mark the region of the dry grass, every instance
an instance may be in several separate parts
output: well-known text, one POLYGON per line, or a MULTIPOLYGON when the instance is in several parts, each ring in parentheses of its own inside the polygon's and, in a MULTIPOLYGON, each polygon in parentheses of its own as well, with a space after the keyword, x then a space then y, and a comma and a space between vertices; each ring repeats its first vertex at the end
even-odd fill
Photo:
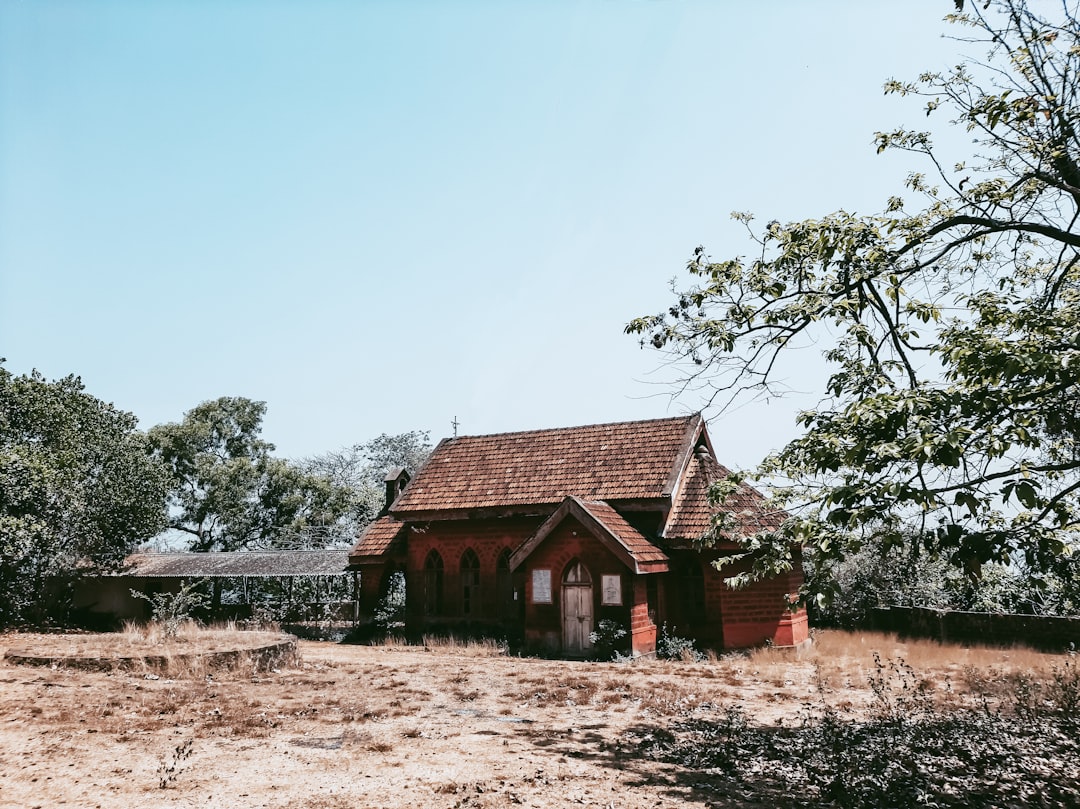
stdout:
POLYGON ((874 653, 886 660, 902 660, 918 673, 922 686, 945 700, 958 699, 966 694, 981 695, 992 692, 1001 697, 1019 676, 1047 682, 1053 678, 1055 669, 1061 665, 1062 657, 1021 647, 1009 648, 951 645, 929 640, 901 639, 892 634, 873 632, 848 632, 830 630, 815 633, 815 642, 811 647, 799 650, 756 649, 749 653, 740 667, 738 657, 722 659, 728 681, 735 686, 764 681, 778 687, 796 686, 805 681, 808 666, 812 667, 813 685, 832 691, 846 689, 864 693, 867 680, 874 670, 874 653), (994 682, 1004 683, 1004 688, 987 689, 994 682))
POLYGON ((292 664, 296 651, 291 638, 280 633, 241 631, 231 624, 205 628, 188 621, 175 636, 169 637, 157 624, 139 625, 129 624, 119 633, 90 633, 71 635, 19 635, 9 650, 13 655, 30 654, 41 664, 100 669, 125 669, 172 679, 201 679, 209 675, 247 677, 270 665, 292 664), (271 652, 263 651, 275 646, 280 647, 271 652))
MULTIPOLYGON (((266 807, 370 805, 397 807, 618 805, 628 807, 715 803, 695 773, 683 779, 669 765, 648 761, 624 744, 629 732, 657 733, 683 720, 719 721, 731 706, 740 705, 761 725, 796 725, 805 705, 827 691, 833 704, 856 716, 873 704, 867 677, 874 671, 874 651, 887 660, 906 659, 937 698, 957 704, 1007 699, 1023 676, 1035 684, 1050 683, 1063 658, 1021 650, 972 649, 901 640, 881 634, 820 632, 814 647, 803 651, 758 650, 695 663, 647 660, 630 663, 587 663, 513 658, 497 645, 431 638, 422 647, 396 643, 365 648, 303 641, 301 657, 270 671, 245 669, 183 677, 140 670, 96 672, 0 666, 0 805, 75 805, 91 782, 103 805, 160 806, 159 768, 187 738, 195 741, 167 790, 186 804, 266 807), (64 755, 47 753, 49 743, 64 755)), ((0 648, 28 647, 37 636, 0 636, 0 648)), ((139 638, 99 638, 104 649, 130 648, 139 638)))
POLYGON ((387 649, 410 650, 421 648, 430 652, 478 657, 502 657, 508 655, 508 647, 505 642, 491 639, 462 639, 454 636, 430 635, 424 635, 419 647, 401 638, 390 636, 381 641, 379 645, 387 649))

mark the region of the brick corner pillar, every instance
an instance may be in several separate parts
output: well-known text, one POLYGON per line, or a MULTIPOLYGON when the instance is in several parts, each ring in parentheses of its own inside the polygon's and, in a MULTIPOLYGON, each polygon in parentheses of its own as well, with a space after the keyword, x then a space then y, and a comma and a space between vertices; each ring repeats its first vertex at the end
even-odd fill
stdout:
POLYGON ((792 608, 803 582, 802 572, 798 570, 754 583, 742 590, 726 589, 723 600, 724 645, 729 648, 746 647, 770 643, 779 647, 799 646, 809 638, 808 620, 805 607, 792 608))
MULTIPOLYGON (((777 624, 772 641, 775 646, 782 647, 790 647, 802 645, 808 641, 809 635, 808 615, 805 606, 799 606, 794 609, 788 608, 784 613, 777 624)), ((793 599, 797 594, 797 589, 790 594, 793 599)))
POLYGON ((633 594, 630 612, 631 644, 631 655, 636 657, 655 653, 657 638, 657 628, 649 616, 649 609, 646 577, 642 575, 635 575, 633 582, 633 594))
POLYGON ((382 593, 382 581, 388 566, 384 563, 371 563, 358 565, 360 581, 357 612, 359 622, 364 623, 371 621, 382 593))

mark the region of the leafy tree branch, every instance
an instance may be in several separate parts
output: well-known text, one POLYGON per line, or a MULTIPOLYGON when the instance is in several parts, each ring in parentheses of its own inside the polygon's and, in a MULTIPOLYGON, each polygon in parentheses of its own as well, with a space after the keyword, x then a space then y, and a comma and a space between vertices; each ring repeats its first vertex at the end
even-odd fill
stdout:
MULTIPOLYGON (((962 47, 984 49, 947 72, 926 72, 914 82, 888 81, 885 93, 923 97, 927 118, 944 115, 976 137, 976 152, 967 162, 951 163, 942 157, 928 132, 911 128, 876 133, 876 150, 910 152, 927 160, 929 174, 913 173, 877 215, 857 216, 840 211, 828 216, 755 229, 749 214, 733 214, 749 232, 757 255, 715 261, 699 246, 686 266, 692 282, 664 312, 630 321, 626 330, 669 357, 680 393, 699 393, 710 406, 726 407, 746 396, 782 394, 781 360, 793 351, 818 346, 828 367, 817 409, 799 415, 800 436, 763 461, 754 476, 786 483, 775 496, 789 516, 780 532, 742 537, 743 555, 755 564, 740 582, 792 568, 792 545, 807 544, 817 564, 827 565, 858 551, 869 538, 976 573, 987 563, 1015 564, 1035 573, 1074 559, 1080 515, 1080 260, 1080 103, 1080 28, 1075 1, 1053 8, 1017 0, 995 0, 947 17, 962 47)), ((725 533, 721 520, 711 538, 725 533)))

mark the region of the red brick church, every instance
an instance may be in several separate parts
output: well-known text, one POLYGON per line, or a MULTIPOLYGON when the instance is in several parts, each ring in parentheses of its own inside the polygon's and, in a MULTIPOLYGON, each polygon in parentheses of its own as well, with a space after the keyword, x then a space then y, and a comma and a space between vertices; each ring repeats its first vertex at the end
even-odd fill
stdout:
MULTIPOLYGON (((725 649, 769 643, 787 647, 807 640, 807 613, 788 608, 788 596, 796 593, 802 582, 800 571, 734 591, 723 582, 739 568, 717 570, 709 563, 737 548, 733 543, 699 551, 694 543, 708 527, 713 510, 707 499, 708 486, 728 473, 717 461, 701 415, 687 417, 444 439, 411 481, 403 471, 387 477, 387 511, 364 531, 350 554, 350 566, 361 573, 360 613, 370 616, 394 572, 406 574, 406 629, 413 631, 437 629, 506 632, 522 636, 527 647, 570 657, 590 654, 590 632, 604 619, 613 619, 630 630, 630 648, 635 655, 653 652, 661 624, 676 636, 694 638, 701 648, 725 649)), ((759 492, 745 485, 725 503, 744 534, 776 527, 784 514, 768 510, 759 492)))

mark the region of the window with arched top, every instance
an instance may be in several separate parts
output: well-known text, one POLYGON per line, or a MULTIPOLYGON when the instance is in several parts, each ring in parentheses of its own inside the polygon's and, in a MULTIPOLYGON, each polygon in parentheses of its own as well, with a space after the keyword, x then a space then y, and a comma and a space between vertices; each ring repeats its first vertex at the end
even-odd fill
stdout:
POLYGON ((591 584, 591 577, 587 569, 578 561, 574 561, 567 569, 563 579, 563 583, 568 585, 583 584, 591 584))
POLYGON ((462 615, 471 617, 480 611, 480 562, 475 552, 471 548, 466 550, 461 559, 460 566, 460 578, 462 590, 462 615))
POLYGON ((425 559, 423 575, 424 585, 424 612, 428 615, 439 615, 443 613, 443 595, 444 567, 442 558, 437 551, 432 550, 425 559))
POLYGON ((504 548, 497 559, 496 570, 496 591, 497 605, 503 618, 509 618, 513 614, 509 611, 513 605, 513 591, 512 576, 510 568, 510 562, 511 552, 509 548, 504 548))

